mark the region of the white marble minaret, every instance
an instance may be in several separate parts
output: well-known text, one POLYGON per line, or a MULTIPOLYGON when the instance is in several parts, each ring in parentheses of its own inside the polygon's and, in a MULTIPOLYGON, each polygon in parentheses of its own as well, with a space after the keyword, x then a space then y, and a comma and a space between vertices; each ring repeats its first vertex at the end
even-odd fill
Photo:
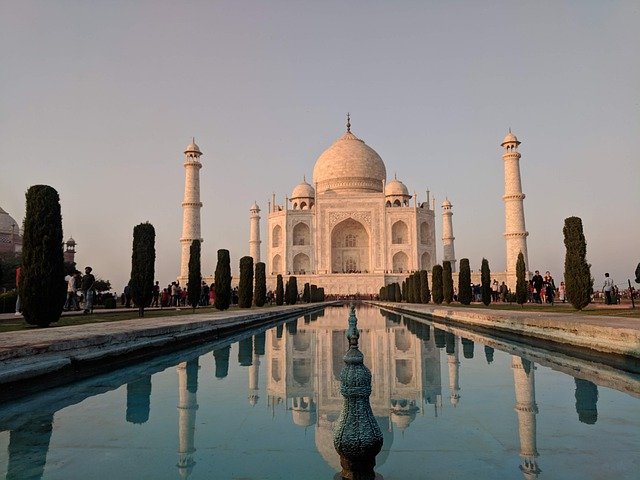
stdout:
POLYGON ((260 247, 261 243, 260 236, 260 218, 259 214, 260 210, 258 205, 254 202, 250 209, 250 234, 249 247, 250 251, 249 256, 253 257, 254 265, 260 262, 260 247))
POLYGON ((523 202, 525 195, 522 191, 519 163, 521 155, 517 150, 520 143, 515 135, 509 131, 500 145, 505 149, 502 157, 504 164, 504 182, 505 190, 503 198, 505 205, 505 231, 507 286, 515 292, 516 276, 516 264, 519 253, 523 253, 525 264, 525 271, 528 272, 527 233, 525 226, 525 222, 523 202))
POLYGON ((453 236, 452 215, 453 215, 451 202, 446 198, 442 205, 443 233, 443 261, 450 261, 452 272, 456 272, 456 263, 454 247, 454 243, 455 237, 453 236))
POLYGON ((515 409, 518 417, 518 426, 520 442, 520 456, 522 461, 520 467, 526 480, 532 480, 537 479, 540 472, 537 462, 538 453, 536 443, 536 415, 538 411, 537 405, 535 401, 535 380, 534 373, 535 367, 533 363, 521 358, 517 356, 512 356, 512 368, 514 376, 514 380, 516 403, 515 409))
POLYGON ((190 254, 190 247, 193 241, 197 239, 202 243, 201 232, 201 218, 200 211, 203 205, 200 199, 200 181, 199 172, 202 167, 199 159, 202 153, 193 139, 184 152, 185 156, 184 162, 185 172, 185 185, 184 196, 182 204, 183 210, 183 222, 182 235, 180 240, 181 246, 181 263, 180 274, 178 278, 181 286, 186 287, 188 279, 188 269, 190 254))

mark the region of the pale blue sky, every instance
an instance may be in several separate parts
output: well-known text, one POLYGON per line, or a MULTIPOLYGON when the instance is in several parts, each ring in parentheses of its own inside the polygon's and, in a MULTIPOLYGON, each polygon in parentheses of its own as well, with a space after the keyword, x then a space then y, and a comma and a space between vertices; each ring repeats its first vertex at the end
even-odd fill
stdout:
MULTIPOLYGON (((564 254, 562 220, 573 214, 583 218, 596 287, 606 269, 620 285, 631 276, 640 257, 639 187, 640 81, 640 3, 632 1, 517 2, 331 2, 162 2, 4 1, 0 3, 0 205, 20 222, 24 214, 24 193, 31 184, 46 183, 56 187, 61 195, 65 236, 73 235, 78 243, 78 265, 93 265, 97 275, 110 280, 119 293, 129 276, 133 225, 148 220, 157 228, 157 278, 165 285, 178 274, 184 175, 182 151, 193 135, 203 151, 202 198, 203 271, 213 273, 217 248, 230 248, 234 265, 248 252, 248 208, 256 199, 263 210, 262 232, 265 240, 267 201, 274 190, 281 201, 306 174, 310 179, 316 157, 344 131, 346 111, 352 112, 352 131, 382 155, 390 178, 394 173, 422 198, 428 187, 440 203, 446 194, 453 204, 457 259, 468 257, 476 270, 485 256, 494 271, 504 270, 503 178, 500 142, 510 126, 521 141, 521 164, 531 267, 562 276, 564 254)), ((436 236, 441 237, 440 215, 436 236)))

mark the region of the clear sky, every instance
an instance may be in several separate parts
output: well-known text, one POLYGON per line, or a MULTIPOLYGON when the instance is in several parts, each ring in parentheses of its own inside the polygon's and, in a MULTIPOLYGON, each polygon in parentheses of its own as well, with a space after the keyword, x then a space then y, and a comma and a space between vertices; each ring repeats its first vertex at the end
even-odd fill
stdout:
MULTIPOLYGON (((165 285, 178 275, 184 180, 183 151, 193 135, 203 151, 201 176, 202 200, 203 272, 213 273, 218 248, 229 248, 236 271, 239 258, 248 254, 249 207, 256 199, 263 210, 263 258, 267 201, 274 191, 282 203, 305 174, 310 178, 317 156, 344 132, 346 111, 352 114, 352 131, 382 155, 390 178, 395 172, 422 201, 428 188, 440 204, 446 195, 453 204, 456 258, 468 257, 474 270, 485 256, 494 271, 504 270, 503 170, 500 143, 510 126, 522 143, 520 147, 530 267, 562 276, 564 253, 562 230, 564 218, 575 214, 583 219, 596 287, 607 270, 620 285, 631 277, 640 258, 640 166, 640 60, 640 4, 636 1, 447 2, 309 1, 178 2, 170 1, 59 1, 54 2, 2 1, 0 7, 0 205, 21 223, 24 215, 24 193, 31 184, 45 183, 57 188, 61 197, 65 238, 72 235, 78 243, 77 265, 90 265, 120 293, 129 276, 133 225, 149 220, 156 228, 157 278, 165 285)), ((441 238, 441 219, 438 207, 437 237, 441 238)))

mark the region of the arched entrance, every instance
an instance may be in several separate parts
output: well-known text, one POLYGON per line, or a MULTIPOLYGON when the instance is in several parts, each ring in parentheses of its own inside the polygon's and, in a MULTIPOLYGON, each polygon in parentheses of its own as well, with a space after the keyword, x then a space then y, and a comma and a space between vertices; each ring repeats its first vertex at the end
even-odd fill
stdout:
POLYGON ((349 218, 337 224, 334 228, 331 235, 331 269, 332 273, 368 273, 370 270, 370 238, 368 233, 364 226, 359 222, 353 219, 349 218))

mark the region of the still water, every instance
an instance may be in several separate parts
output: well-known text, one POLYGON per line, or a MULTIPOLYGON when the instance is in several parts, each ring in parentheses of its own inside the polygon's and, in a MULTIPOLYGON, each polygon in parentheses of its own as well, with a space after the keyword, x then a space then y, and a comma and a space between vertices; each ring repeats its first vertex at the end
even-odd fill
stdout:
MULTIPOLYGON (((316 314, 163 357, 32 396, 15 403, 0 405, 0 479, 332 479, 341 468, 332 443, 332 428, 343 405, 338 382, 346 349, 347 307, 333 307, 316 314)), ((550 352, 385 312, 361 305, 357 310, 361 349, 373 378, 371 406, 384 435, 384 445, 375 469, 385 479, 640 479, 640 381, 636 375, 550 352)))

